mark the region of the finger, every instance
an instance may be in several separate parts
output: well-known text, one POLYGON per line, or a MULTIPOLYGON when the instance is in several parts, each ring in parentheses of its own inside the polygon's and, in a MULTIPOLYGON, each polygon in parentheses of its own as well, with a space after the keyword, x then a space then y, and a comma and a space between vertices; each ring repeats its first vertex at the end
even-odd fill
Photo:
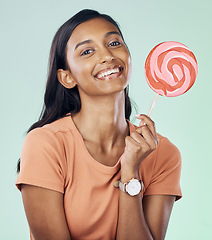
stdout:
POLYGON ((149 125, 145 125, 141 127, 136 130, 139 134, 141 134, 143 138, 146 142, 149 145, 150 149, 154 150, 157 146, 158 142, 156 138, 153 135, 148 126, 149 125))
POLYGON ((137 131, 133 131, 130 135, 131 138, 136 142, 141 145, 148 145, 145 139, 142 134, 142 132, 140 132, 136 130, 137 131))
POLYGON ((131 133, 131 136, 133 140, 140 144, 142 148, 148 148, 152 150, 154 150, 157 146, 157 139, 155 139, 148 127, 147 125, 139 128, 135 131, 131 133))
POLYGON ((142 137, 140 136, 138 137, 137 135, 137 141, 134 137, 136 134, 139 135, 138 133, 133 133, 134 136, 132 137, 133 136, 128 136, 125 138, 125 142, 126 146, 130 152, 131 151, 133 150, 134 153, 134 151, 138 151, 142 149, 145 151, 145 150, 149 149, 149 146, 148 145, 142 137))
POLYGON ((147 115, 141 114, 136 114, 136 118, 142 121, 140 122, 139 126, 148 125, 149 128, 155 138, 158 142, 158 139, 155 125, 154 121, 149 117, 147 115))

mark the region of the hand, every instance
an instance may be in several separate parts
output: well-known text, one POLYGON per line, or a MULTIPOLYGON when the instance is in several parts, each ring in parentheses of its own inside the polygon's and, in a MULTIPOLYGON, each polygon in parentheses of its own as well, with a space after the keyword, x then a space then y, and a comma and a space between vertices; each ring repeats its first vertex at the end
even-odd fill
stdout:
POLYGON ((128 136, 125 139, 125 144, 126 144, 124 152, 121 157, 121 172, 127 173, 127 175, 132 175, 139 172, 138 171, 141 163, 150 153, 156 149, 158 143, 158 139, 156 131, 154 122, 147 116, 142 114, 138 115, 136 115, 137 118, 141 120, 141 121, 138 128, 128 136))

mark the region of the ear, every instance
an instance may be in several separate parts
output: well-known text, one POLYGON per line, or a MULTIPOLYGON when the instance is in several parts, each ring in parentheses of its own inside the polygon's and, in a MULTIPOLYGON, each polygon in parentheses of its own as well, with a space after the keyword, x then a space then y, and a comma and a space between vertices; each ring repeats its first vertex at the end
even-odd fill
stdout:
POLYGON ((69 89, 73 88, 76 84, 76 83, 73 79, 69 70, 58 69, 57 72, 57 76, 58 80, 65 88, 69 88, 69 89))

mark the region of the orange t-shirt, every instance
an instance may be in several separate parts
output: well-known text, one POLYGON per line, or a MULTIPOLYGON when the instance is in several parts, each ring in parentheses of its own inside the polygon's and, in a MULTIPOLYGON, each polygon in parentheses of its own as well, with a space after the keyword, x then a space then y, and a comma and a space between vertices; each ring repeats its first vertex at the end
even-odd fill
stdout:
MULTIPOLYGON (((67 116, 52 123, 33 130, 26 136, 21 156, 21 169, 16 182, 17 187, 20 189, 20 184, 26 184, 33 185, 57 191, 64 194, 64 205, 67 222, 71 235, 72 239, 78 239, 82 240, 91 239, 103 239, 101 240, 115 239, 118 216, 118 206, 120 190, 114 187, 113 183, 120 179, 120 161, 113 167, 103 165, 94 159, 89 153, 80 134, 70 116, 67 116)), ((141 164, 140 169, 140 176, 144 184, 144 188, 142 192, 142 196, 155 194, 174 195, 179 199, 181 196, 180 182, 181 162, 181 157, 178 149, 166 138, 159 135, 159 143, 156 150, 151 153, 141 164)), ((129 122, 130 131, 135 131, 135 126, 129 122)))

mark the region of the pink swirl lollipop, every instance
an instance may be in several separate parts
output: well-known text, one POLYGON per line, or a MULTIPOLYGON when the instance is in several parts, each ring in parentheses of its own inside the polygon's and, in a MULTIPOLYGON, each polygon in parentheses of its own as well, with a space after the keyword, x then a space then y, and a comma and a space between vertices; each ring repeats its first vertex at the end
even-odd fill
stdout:
MULTIPOLYGON (((196 79, 197 73, 197 62, 195 57, 193 53, 184 45, 178 42, 170 41, 166 41, 168 42, 163 42, 154 47, 150 52, 146 60, 145 65, 145 73, 147 82, 152 89, 159 95, 170 97, 178 96, 188 91, 193 85, 196 79)), ((154 106, 157 99, 157 97, 153 103, 154 106)))

